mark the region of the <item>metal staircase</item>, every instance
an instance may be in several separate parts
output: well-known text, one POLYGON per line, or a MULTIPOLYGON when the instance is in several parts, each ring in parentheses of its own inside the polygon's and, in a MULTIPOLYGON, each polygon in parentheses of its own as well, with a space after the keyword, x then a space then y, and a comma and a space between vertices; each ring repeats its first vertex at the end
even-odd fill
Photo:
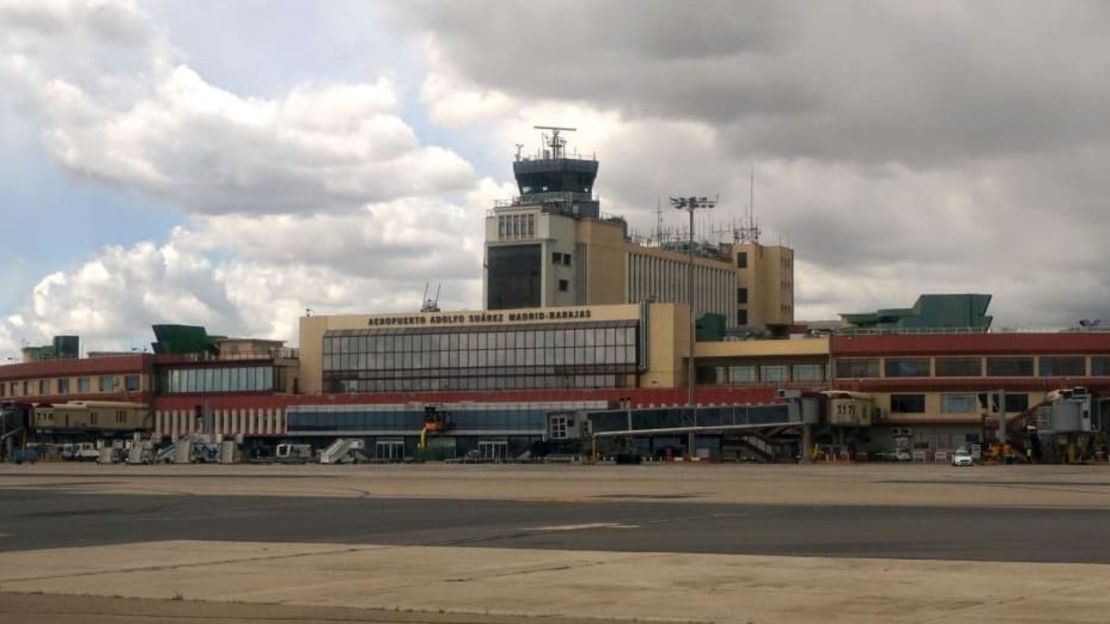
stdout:
POLYGON ((320 453, 319 459, 319 463, 324 464, 338 464, 352 462, 357 462, 362 450, 364 449, 364 441, 360 439, 344 438, 339 438, 320 453))
MULTIPOLYGON (((155 454, 154 463, 168 463, 173 460, 178 442, 176 442, 162 448, 155 454)), ((184 441, 183 443, 188 443, 188 441, 184 441)))

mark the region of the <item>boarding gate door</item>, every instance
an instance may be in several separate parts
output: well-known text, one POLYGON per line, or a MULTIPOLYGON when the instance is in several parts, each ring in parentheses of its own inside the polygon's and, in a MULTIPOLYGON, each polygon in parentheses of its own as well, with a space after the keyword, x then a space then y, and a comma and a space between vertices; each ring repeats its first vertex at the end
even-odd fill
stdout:
POLYGON ((405 451, 404 442, 399 440, 380 440, 376 442, 375 451, 375 459, 391 462, 399 462, 404 461, 404 455, 405 451))
POLYGON ((482 460, 498 463, 506 461, 508 456, 507 441, 480 441, 478 444, 479 455, 482 460))

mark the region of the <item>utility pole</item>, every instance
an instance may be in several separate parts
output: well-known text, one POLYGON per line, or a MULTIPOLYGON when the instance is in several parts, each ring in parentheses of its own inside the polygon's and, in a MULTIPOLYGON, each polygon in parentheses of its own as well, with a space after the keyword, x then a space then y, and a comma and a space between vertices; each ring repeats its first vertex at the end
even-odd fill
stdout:
MULTIPOLYGON (((690 317, 689 330, 689 352, 687 362, 687 380, 688 390, 687 405, 692 415, 692 426, 697 426, 697 408, 695 398, 696 372, 695 357, 696 331, 696 311, 694 301, 694 215, 697 209, 711 209, 716 206, 717 200, 704 197, 688 196, 690 197, 671 197, 670 202, 673 208, 687 211, 689 216, 688 247, 688 257, 686 281, 686 301, 688 305, 690 317)), ((695 452, 694 445, 694 433, 690 433, 688 442, 689 452, 692 458, 695 452)))

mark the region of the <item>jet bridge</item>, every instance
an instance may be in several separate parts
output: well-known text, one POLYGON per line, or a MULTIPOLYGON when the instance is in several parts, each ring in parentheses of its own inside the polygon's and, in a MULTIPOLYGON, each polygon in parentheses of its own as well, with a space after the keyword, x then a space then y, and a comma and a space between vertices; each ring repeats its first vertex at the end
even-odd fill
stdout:
POLYGON ((617 448, 620 454, 635 453, 667 457, 680 453, 691 456, 701 452, 715 458, 765 462, 792 458, 803 446, 804 424, 814 424, 804 417, 798 401, 774 404, 652 408, 596 411, 582 413, 576 427, 566 427, 567 432, 577 429, 581 438, 591 437, 595 445, 617 448))
POLYGON ((800 414, 788 404, 754 405, 679 407, 598 411, 586 413, 593 437, 616 437, 654 435, 668 435, 694 433, 719 433, 738 430, 764 429, 803 424, 800 414))

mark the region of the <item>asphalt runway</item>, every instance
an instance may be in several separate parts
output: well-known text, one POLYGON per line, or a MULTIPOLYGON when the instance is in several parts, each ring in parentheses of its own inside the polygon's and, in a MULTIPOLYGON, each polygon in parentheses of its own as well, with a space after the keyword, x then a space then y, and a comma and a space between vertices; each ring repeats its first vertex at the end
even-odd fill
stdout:
POLYGON ((181 539, 204 540, 453 546, 635 552, 666 552, 951 560, 1110 563, 1110 512, 1096 509, 722 504, 604 500, 597 503, 429 499, 175 495, 78 494, 61 489, 0 490, 0 552, 181 539))

